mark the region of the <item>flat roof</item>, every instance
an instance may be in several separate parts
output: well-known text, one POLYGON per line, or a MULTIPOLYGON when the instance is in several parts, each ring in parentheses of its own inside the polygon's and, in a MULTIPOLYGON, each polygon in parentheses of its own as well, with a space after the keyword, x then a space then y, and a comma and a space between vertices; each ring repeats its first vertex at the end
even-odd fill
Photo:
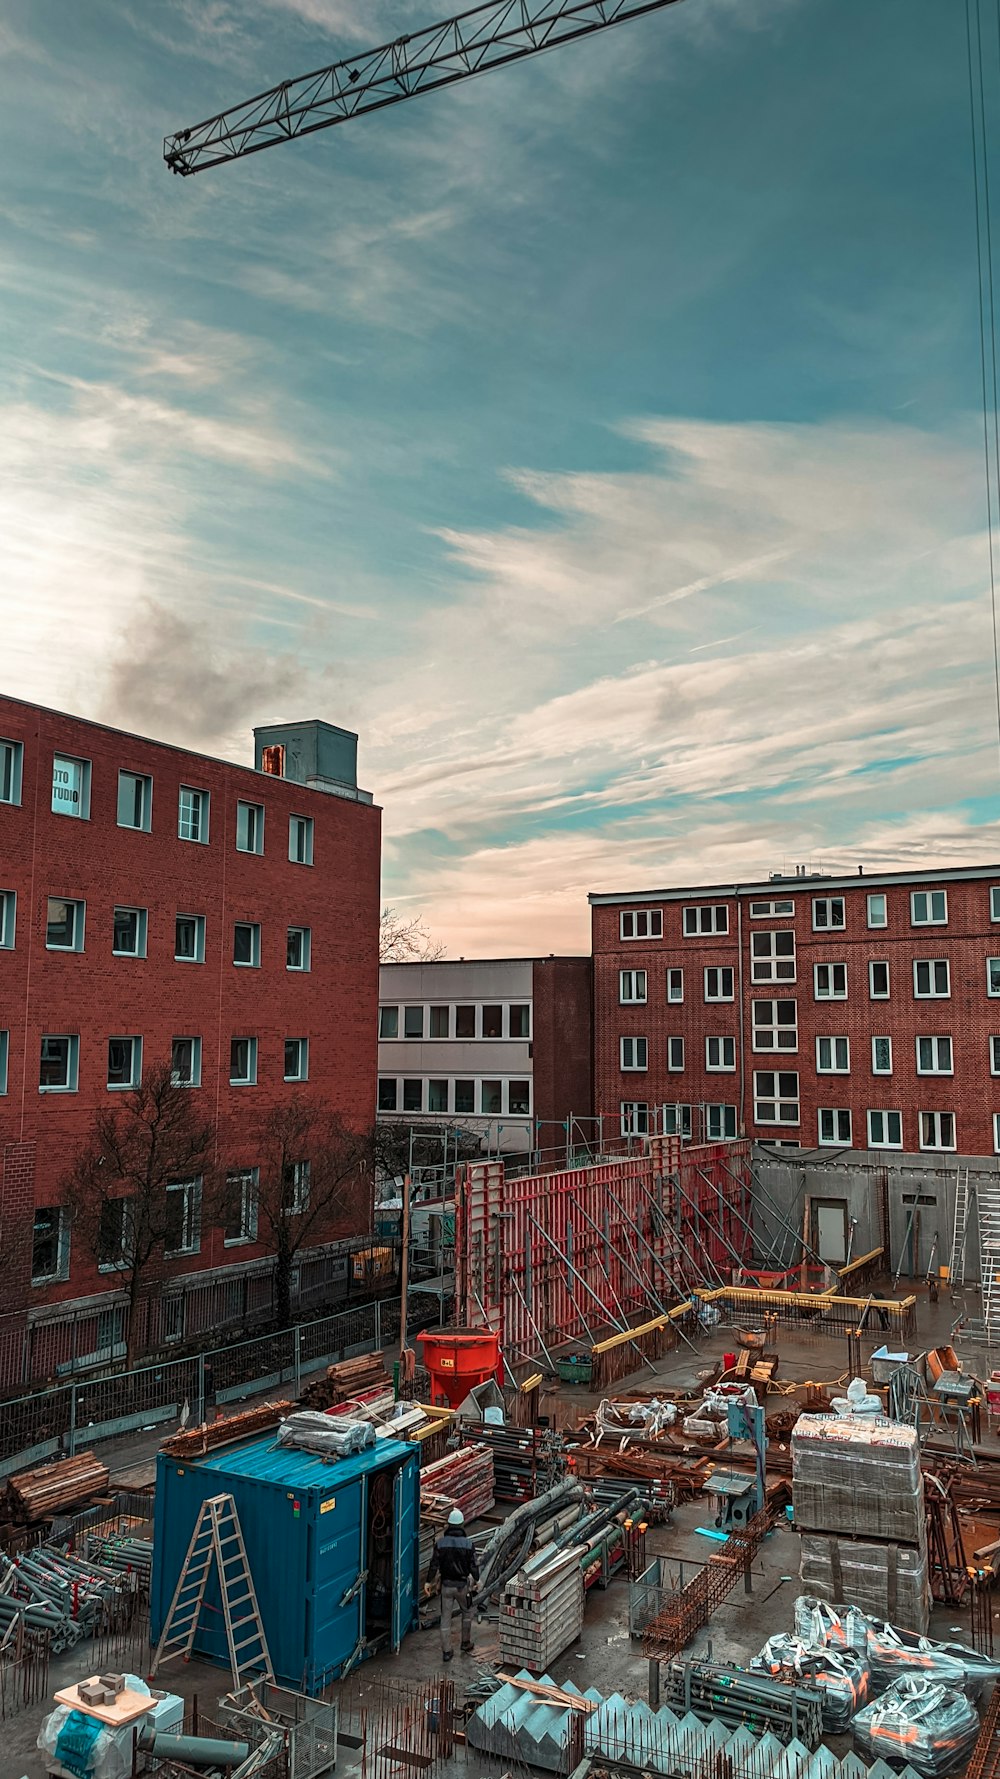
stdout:
POLYGON ((355 1480, 386 1462, 403 1457, 415 1450, 414 1446, 391 1438, 376 1441, 375 1446, 358 1453, 337 1457, 326 1457, 319 1453, 279 1443, 273 1433, 234 1447, 223 1448, 204 1456, 191 1459, 166 1459, 179 1465, 214 1471, 221 1475, 240 1476, 299 1490, 314 1489, 328 1490, 355 1480))
POLYGON ((638 904, 717 897, 758 897, 770 899, 784 898, 796 892, 813 891, 820 885, 823 890, 862 889, 871 885, 895 886, 925 883, 929 884, 994 879, 1000 880, 1000 864, 965 867, 947 867, 931 870, 838 874, 814 873, 739 883, 699 885, 620 892, 589 892, 588 901, 591 906, 638 904))
POLYGON ((421 969, 464 966, 543 963, 549 961, 576 961, 589 960, 590 952, 575 954, 543 954, 532 956, 517 956, 484 958, 448 957, 429 959, 383 960, 380 964, 380 969, 421 969))

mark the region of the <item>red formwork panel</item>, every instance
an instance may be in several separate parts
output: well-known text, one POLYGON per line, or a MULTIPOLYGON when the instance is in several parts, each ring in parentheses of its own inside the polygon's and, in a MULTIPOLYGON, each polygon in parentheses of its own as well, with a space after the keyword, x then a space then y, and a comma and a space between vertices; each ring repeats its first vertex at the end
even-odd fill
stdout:
POLYGON ((676 1138, 651 1138, 642 1153, 542 1175, 508 1177, 503 1162, 467 1164, 458 1171, 456 1211, 456 1314, 463 1325, 499 1328, 508 1360, 532 1358, 569 1341, 596 1339, 640 1314, 652 1316, 672 1306, 697 1284, 729 1283, 733 1271, 751 1258, 749 1144, 745 1141, 683 1147, 676 1138))

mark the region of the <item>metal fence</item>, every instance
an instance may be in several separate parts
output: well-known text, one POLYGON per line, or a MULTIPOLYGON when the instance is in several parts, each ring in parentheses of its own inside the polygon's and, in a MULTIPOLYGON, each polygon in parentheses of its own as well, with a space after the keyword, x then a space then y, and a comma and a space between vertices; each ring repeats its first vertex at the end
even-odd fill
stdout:
MULTIPOLYGON (((160 1362, 99 1379, 70 1383, 0 1404, 0 1478, 54 1456, 69 1456, 103 1442, 180 1419, 186 1407, 188 1420, 197 1425, 215 1409, 287 1385, 289 1396, 299 1396, 303 1376, 336 1361, 387 1347, 400 1338, 400 1299, 373 1301, 327 1317, 181 1359, 160 1362)), ((409 1296, 407 1323, 410 1337, 444 1319, 444 1300, 414 1291, 409 1296)))

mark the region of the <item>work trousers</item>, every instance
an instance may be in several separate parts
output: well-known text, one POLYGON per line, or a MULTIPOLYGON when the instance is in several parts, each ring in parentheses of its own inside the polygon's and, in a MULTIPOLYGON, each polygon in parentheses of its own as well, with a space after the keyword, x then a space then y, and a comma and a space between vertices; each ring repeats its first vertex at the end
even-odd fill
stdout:
POLYGON ((453 1650, 453 1613, 457 1604, 461 1615, 461 1643, 469 1645, 472 1641, 471 1591, 467 1584, 441 1584, 441 1640, 443 1653, 453 1650))

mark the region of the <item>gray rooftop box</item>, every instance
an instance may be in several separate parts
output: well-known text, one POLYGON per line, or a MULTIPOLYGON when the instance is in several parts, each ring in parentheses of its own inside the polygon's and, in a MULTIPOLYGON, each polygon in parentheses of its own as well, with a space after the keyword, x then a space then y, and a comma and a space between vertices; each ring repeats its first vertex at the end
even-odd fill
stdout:
POLYGON ((357 783, 357 734, 316 719, 297 723, 276 724, 254 727, 256 770, 338 796, 368 803, 372 803, 372 793, 359 790, 357 783))

